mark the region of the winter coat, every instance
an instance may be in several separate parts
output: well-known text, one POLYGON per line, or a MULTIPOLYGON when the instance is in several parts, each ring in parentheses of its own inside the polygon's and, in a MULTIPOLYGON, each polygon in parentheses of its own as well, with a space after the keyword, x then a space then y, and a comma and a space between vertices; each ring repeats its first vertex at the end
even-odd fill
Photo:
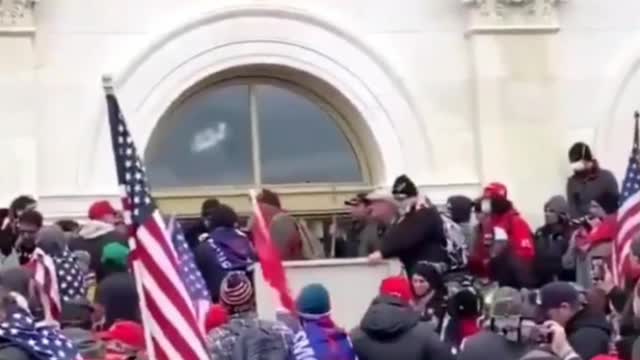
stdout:
MULTIPOLYGON (((306 315, 300 315, 301 327, 306 338, 299 341, 301 337, 296 335, 294 345, 294 349, 298 350, 299 348, 306 347, 314 354, 314 359, 319 360, 331 360, 335 359, 346 360, 355 360, 356 356, 352 345, 347 335, 344 330, 336 326, 329 316, 322 316, 314 318, 306 315)), ((301 355, 295 359, 305 359, 301 355)), ((298 355, 295 350, 294 356, 298 355)))
POLYGON ((336 239, 335 252, 335 258, 348 258, 365 257, 379 249, 381 240, 384 233, 384 228, 377 224, 371 222, 361 221, 353 221, 347 226, 348 228, 336 239))
POLYGON ((270 333, 278 334, 283 343, 281 345, 291 353, 293 345, 293 332, 284 324, 277 321, 270 321, 258 319, 257 315, 253 312, 246 312, 232 315, 228 323, 213 329, 207 335, 207 343, 209 352, 213 359, 222 360, 229 360, 233 359, 234 347, 245 328, 257 328, 268 329, 270 333))
POLYGON ((405 214, 395 221, 387 230, 381 243, 380 252, 384 258, 399 258, 410 277, 416 264, 420 261, 427 261, 435 263, 443 263, 447 261, 446 247, 447 243, 442 219, 437 209, 432 206, 418 206, 412 208, 405 214))
POLYGON ((567 336, 569 342, 577 354, 583 359, 590 359, 599 354, 606 354, 609 352, 610 338, 612 330, 604 315, 586 311, 587 310, 581 310, 566 324, 565 329, 567 336))
POLYGON ((28 353, 17 346, 8 343, 6 344, 0 344, 0 360, 30 360, 32 359, 28 353))
POLYGON ((493 214, 488 218, 488 224, 483 230, 495 235, 497 231, 504 231, 508 237, 507 249, 514 258, 518 261, 532 263, 535 257, 535 251, 532 233, 530 226, 520 215, 516 210, 512 209, 501 215, 493 214))
POLYGON ((126 236, 122 235, 116 231, 113 225, 101 221, 91 220, 83 225, 79 232, 79 237, 71 239, 69 243, 69 250, 74 251, 80 250, 88 252, 91 256, 90 261, 90 270, 95 272, 97 281, 102 280, 106 274, 104 269, 101 263, 102 251, 105 245, 114 242, 118 242, 128 247, 126 236))
POLYGON ((218 302, 221 283, 226 274, 231 271, 244 271, 250 273, 257 258, 257 256, 249 240, 242 232, 234 228, 228 228, 218 227, 211 232, 206 240, 201 241, 195 249, 195 261, 201 273, 211 295, 213 302, 218 302))
POLYGON ((527 347, 523 344, 509 341, 504 337, 498 334, 488 331, 482 331, 468 338, 463 342, 462 347, 458 354, 457 360, 519 360, 527 351, 527 347))
POLYGON ((562 257, 566 252, 569 246, 570 238, 570 229, 562 224, 547 224, 537 229, 534 235, 536 254, 534 266, 534 270, 537 275, 539 284, 542 285, 552 281, 557 278, 559 278, 563 271, 562 257))
POLYGON ((415 360, 443 360, 454 359, 450 349, 439 339, 432 326, 420 321, 420 316, 407 304, 398 298, 381 295, 374 300, 362 319, 360 326, 351 333, 352 342, 358 358, 362 360, 385 360, 392 359, 415 360))
POLYGON ((95 296, 95 303, 100 305, 104 308, 105 322, 104 327, 109 328, 116 320, 129 320, 139 322, 140 318, 139 300, 136 285, 133 275, 127 272, 118 272, 107 275, 103 280, 98 283, 95 296))
MULTIPOLYGON (((280 253, 282 260, 300 260, 304 259, 303 248, 303 240, 300 234, 297 223, 295 218, 282 209, 272 205, 264 203, 259 203, 260 210, 269 230, 271 238, 278 249, 280 253)), ((251 233, 258 230, 254 227, 258 224, 252 216, 248 221, 248 227, 251 233)))
POLYGON ((567 179, 566 188, 566 195, 569 205, 570 217, 577 218, 588 214, 591 201, 597 199, 601 194, 606 193, 619 194, 618 183, 613 173, 608 170, 602 169, 596 166, 595 169, 586 174, 574 174, 567 179))

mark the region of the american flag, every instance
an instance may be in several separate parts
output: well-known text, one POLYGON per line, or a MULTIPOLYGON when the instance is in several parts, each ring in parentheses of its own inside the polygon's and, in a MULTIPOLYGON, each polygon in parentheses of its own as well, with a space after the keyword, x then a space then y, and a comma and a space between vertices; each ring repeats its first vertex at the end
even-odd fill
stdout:
POLYGON ((36 248, 33 253, 30 261, 26 266, 32 271, 37 294, 43 307, 45 319, 48 321, 59 320, 61 312, 61 304, 56 267, 53 259, 40 248, 36 248))
POLYGON ((622 192, 620 202, 621 205, 618 212, 618 232, 615 243, 615 251, 613 251, 614 280, 617 284, 621 284, 624 279, 624 270, 627 268, 631 242, 635 239, 640 232, 640 147, 638 122, 640 115, 637 111, 635 114, 635 124, 632 147, 626 172, 622 186, 622 192))
POLYGON ((205 282, 200 272, 195 263, 194 256, 186 241, 182 228, 179 222, 172 218, 169 224, 169 230, 174 247, 177 251, 179 267, 179 271, 181 278, 185 280, 187 290, 194 304, 198 321, 203 330, 207 313, 211 305, 211 297, 205 282))
POLYGON ((140 290, 142 318, 147 335, 147 347, 152 359, 209 359, 204 340, 204 336, 198 323, 195 301, 188 290, 187 280, 181 276, 178 253, 167 230, 166 224, 151 196, 144 168, 127 127, 117 100, 110 87, 105 86, 110 128, 118 182, 121 191, 123 206, 126 212, 125 219, 130 227, 132 238, 133 266, 140 290))
POLYGON ((52 258, 55 265, 61 300, 64 302, 73 300, 79 297, 86 298, 86 288, 85 277, 80 269, 76 258, 69 250, 65 250, 60 256, 55 256, 52 258))
POLYGON ((29 359, 44 360, 82 360, 82 356, 78 352, 74 345, 55 328, 47 327, 38 327, 33 318, 26 310, 19 309, 7 315, 0 325, 0 339, 4 342, 16 346, 25 351, 30 355, 29 359))

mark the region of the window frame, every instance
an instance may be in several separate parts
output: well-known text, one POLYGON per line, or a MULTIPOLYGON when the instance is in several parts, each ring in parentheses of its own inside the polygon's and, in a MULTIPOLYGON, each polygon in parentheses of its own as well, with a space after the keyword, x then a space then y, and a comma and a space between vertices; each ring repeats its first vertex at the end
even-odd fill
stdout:
POLYGON ((362 142, 348 120, 338 109, 331 105, 331 101, 317 93, 310 87, 305 87, 290 79, 261 75, 239 76, 203 81, 190 89, 177 99, 159 121, 167 121, 187 99, 199 92, 214 88, 237 85, 248 85, 252 152, 253 184, 172 187, 152 189, 160 208, 171 213, 186 216, 198 215, 201 202, 208 197, 216 197, 221 201, 233 206, 240 213, 250 213, 249 190, 265 187, 277 192, 286 208, 294 214, 325 214, 344 211, 344 202, 359 192, 372 190, 373 171, 362 142), (262 183, 261 158, 257 93, 256 88, 259 84, 275 86, 307 99, 328 115, 345 138, 356 158, 363 181, 355 182, 338 182, 284 183, 276 184, 262 183))

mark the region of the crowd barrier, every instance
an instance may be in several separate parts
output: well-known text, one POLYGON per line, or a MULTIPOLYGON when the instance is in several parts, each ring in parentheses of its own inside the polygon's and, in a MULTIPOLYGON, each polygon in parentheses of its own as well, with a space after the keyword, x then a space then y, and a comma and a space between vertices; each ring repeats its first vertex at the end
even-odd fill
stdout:
MULTIPOLYGON (((354 259, 332 259, 283 262, 292 294, 294 298, 304 286, 313 283, 321 283, 327 288, 331 296, 332 308, 332 316, 338 325, 346 329, 351 329, 358 325, 364 313, 374 298, 378 293, 380 281, 386 277, 400 274, 402 270, 400 263, 394 260, 388 261, 375 265, 369 264, 366 258, 358 258, 354 259)), ((255 283, 258 313, 264 319, 274 319, 277 309, 281 308, 276 293, 264 280, 259 265, 255 275, 255 283)))

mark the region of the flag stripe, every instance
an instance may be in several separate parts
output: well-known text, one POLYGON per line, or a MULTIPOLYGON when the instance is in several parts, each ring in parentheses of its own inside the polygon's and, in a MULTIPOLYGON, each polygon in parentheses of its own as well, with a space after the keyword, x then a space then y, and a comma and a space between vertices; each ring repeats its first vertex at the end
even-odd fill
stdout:
POLYGON ((203 354, 198 354, 194 352, 195 350, 189 346, 190 341, 198 341, 197 336, 191 334, 187 338, 183 332, 189 327, 185 323, 179 324, 181 318, 171 319, 167 318, 165 312, 169 301, 161 296, 154 297, 150 294, 155 294, 158 289, 152 289, 152 284, 149 282, 149 288, 145 288, 146 295, 149 300, 147 305, 152 316, 163 330, 163 335, 172 340, 172 345, 177 351, 188 359, 199 359, 203 357, 203 354))
MULTIPOLYGON (((165 275, 175 275, 168 271, 164 272, 165 267, 155 262, 158 258, 146 251, 151 248, 139 247, 138 254, 141 262, 146 264, 145 269, 150 273, 155 275, 148 278, 143 286, 148 290, 151 290, 154 298, 167 298, 166 310, 171 309, 179 312, 189 308, 189 304, 181 297, 176 288, 170 286, 172 281, 165 275)), ((190 333, 180 332, 184 335, 194 335, 194 340, 198 340, 198 336, 194 333, 192 328, 190 333)), ((175 319, 175 323, 179 323, 182 321, 188 321, 184 318, 180 317, 175 319)), ((189 323, 187 327, 197 326, 197 324, 189 323)), ((141 240, 145 236, 139 236, 141 240)), ((145 297, 148 302, 149 299, 145 297)))
MULTIPOLYGON (((188 296, 184 288, 171 286, 175 281, 179 281, 179 276, 169 264, 169 262, 161 251, 153 243, 153 236, 149 233, 145 231, 145 228, 140 228, 138 238, 145 246, 138 247, 140 259, 145 265, 149 272, 155 274, 149 281, 159 282, 163 291, 160 291, 170 297, 173 304, 175 304, 177 309, 182 310, 193 309, 193 305, 187 300, 188 296)), ((197 320, 194 318, 194 322, 189 324, 191 326, 197 326, 197 320)))

